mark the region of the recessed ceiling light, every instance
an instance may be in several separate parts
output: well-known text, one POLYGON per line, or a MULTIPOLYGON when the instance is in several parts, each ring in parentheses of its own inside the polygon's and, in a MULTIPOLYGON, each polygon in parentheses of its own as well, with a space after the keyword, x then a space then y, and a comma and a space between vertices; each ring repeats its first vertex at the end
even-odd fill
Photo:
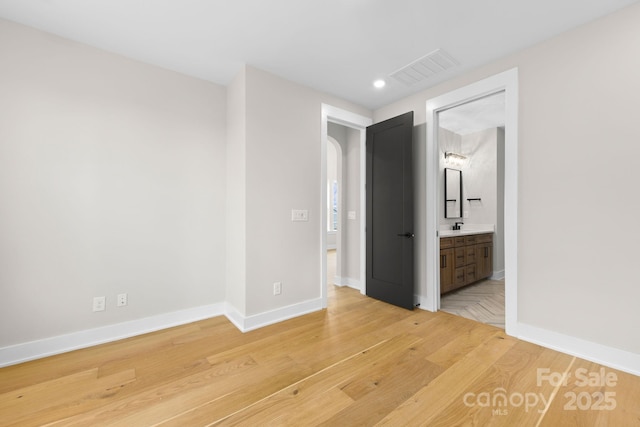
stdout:
POLYGON ((383 88, 386 84, 386 82, 384 80, 380 79, 375 81, 374 80, 373 86, 377 88, 383 88))

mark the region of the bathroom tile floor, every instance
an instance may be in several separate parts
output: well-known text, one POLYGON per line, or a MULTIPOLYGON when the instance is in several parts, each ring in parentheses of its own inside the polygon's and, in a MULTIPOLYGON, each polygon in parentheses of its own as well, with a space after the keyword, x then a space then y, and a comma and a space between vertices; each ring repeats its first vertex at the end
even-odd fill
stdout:
POLYGON ((441 310, 453 314, 469 319, 501 328, 505 329, 505 303, 504 280, 485 280, 446 294, 441 297, 441 310))

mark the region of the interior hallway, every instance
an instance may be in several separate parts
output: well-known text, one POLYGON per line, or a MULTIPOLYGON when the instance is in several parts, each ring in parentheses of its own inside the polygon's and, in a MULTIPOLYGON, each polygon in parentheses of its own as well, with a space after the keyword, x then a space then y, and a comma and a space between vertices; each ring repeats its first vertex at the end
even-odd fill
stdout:
POLYGON ((336 255, 336 249, 327 250, 327 282, 329 286, 334 285, 336 270, 336 264, 337 260, 336 255))

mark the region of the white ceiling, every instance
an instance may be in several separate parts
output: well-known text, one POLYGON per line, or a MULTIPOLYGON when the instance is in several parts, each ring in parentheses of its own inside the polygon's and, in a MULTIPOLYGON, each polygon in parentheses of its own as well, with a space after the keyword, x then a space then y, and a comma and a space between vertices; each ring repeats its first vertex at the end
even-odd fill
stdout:
POLYGON ((372 109, 377 108, 604 15, 637 1, 631 0, 298 0, 0 0, 0 17, 21 23, 145 62, 224 85, 228 84, 244 63, 266 70, 290 80, 330 93, 372 109), (440 47, 458 61, 458 66, 410 87, 387 77, 395 71, 440 47), (388 84, 384 89, 375 89, 371 84, 377 78, 388 78, 388 84))

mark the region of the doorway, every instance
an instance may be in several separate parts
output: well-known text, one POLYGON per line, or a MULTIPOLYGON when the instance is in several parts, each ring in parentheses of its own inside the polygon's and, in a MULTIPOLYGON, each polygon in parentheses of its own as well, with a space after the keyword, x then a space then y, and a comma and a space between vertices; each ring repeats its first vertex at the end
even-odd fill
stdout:
MULTIPOLYGON (((349 248, 357 247, 356 255, 349 255, 349 269, 340 261, 336 260, 340 268, 336 272, 337 280, 341 286, 347 286, 358 289, 361 293, 365 293, 365 211, 365 163, 366 127, 372 124, 372 119, 328 105, 322 104, 321 127, 321 212, 320 219, 321 245, 320 249, 321 263, 321 291, 322 307, 327 308, 328 282, 328 262, 327 258, 328 242, 327 226, 329 219, 329 189, 327 183, 327 147, 329 143, 329 127, 339 126, 346 128, 349 141, 346 146, 350 151, 355 152, 357 160, 356 167, 349 168, 349 176, 342 178, 343 184, 351 177, 351 181, 357 184, 347 202, 342 197, 342 205, 338 204, 338 208, 341 212, 338 221, 336 248, 342 253, 347 249, 343 243, 349 239, 349 248), (349 230, 357 232, 350 239, 346 232, 345 222, 349 222, 349 230)), ((344 252, 340 258, 345 259, 344 252)), ((342 147, 343 155, 346 147, 342 147)))
POLYGON ((342 209, 344 192, 343 189, 343 174, 346 164, 342 147, 347 144, 346 135, 347 128, 329 123, 328 133, 327 156, 327 173, 326 177, 327 195, 327 222, 326 226, 327 238, 327 282, 330 287, 333 284, 340 284, 342 273, 342 259, 343 241, 342 237, 343 227, 342 209), (342 139, 342 143, 335 138, 342 139))
POLYGON ((439 197, 443 184, 439 172, 440 150, 438 130, 439 113, 460 105, 500 92, 505 93, 504 209, 505 317, 505 330, 508 335, 517 336, 517 232, 518 144, 518 72, 515 68, 427 101, 427 122, 431 124, 427 136, 427 172, 426 195, 427 206, 426 225, 427 266, 428 276, 425 308, 431 311, 437 311, 440 307, 440 256, 439 213, 443 202, 439 197))
POLYGON ((441 258, 449 256, 449 268, 441 268, 440 310, 504 329, 505 320, 504 305, 504 171, 505 92, 502 91, 438 112, 438 145, 440 153, 439 174, 444 177, 444 186, 440 188, 439 230, 441 247, 441 258))

